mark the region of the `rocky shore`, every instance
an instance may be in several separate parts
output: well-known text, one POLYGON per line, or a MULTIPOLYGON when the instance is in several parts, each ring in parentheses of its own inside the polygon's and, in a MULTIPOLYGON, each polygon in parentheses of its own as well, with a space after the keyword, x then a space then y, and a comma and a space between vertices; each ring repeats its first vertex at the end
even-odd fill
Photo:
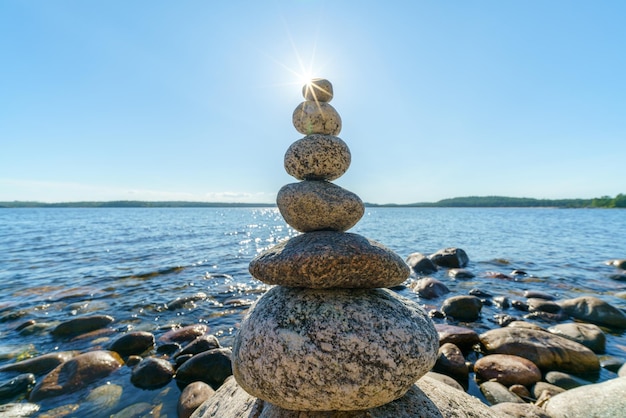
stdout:
MULTIPOLYGON (((556 301, 551 295, 528 291, 519 299, 491 296, 487 290, 473 289, 466 295, 451 295, 444 281, 429 277, 434 269, 446 271, 451 281, 479 272, 465 271, 469 259, 462 249, 444 249, 436 255, 410 255, 406 261, 413 270, 411 279, 406 282, 425 302, 446 295, 439 308, 427 312, 434 320, 439 339, 436 363, 411 389, 411 399, 422 399, 410 407, 402 404, 404 398, 382 407, 361 411, 328 413, 314 412, 300 413, 299 417, 336 417, 397 416, 398 409, 420 411, 408 416, 619 417, 626 411, 626 367, 622 358, 603 355, 608 340, 624 332, 626 321, 624 311, 592 295, 556 301), (481 314, 481 307, 497 305, 502 313, 489 331, 470 329, 468 318, 481 314), (538 327, 536 317, 549 318, 554 326, 538 327), (467 394, 472 387, 478 387, 481 393, 467 394)), ((19 346, 19 336, 36 332, 51 335, 58 341, 58 350, 29 358, 21 351, 3 353, 3 363, 0 367, 0 416, 7 417, 113 416, 118 417, 160 416, 169 403, 177 403, 178 417, 188 417, 197 408, 195 417, 211 417, 226 404, 239 406, 238 414, 255 409, 270 417, 272 404, 260 401, 244 392, 231 377, 231 349, 222 347, 207 325, 196 324, 155 332, 117 330, 114 315, 98 314, 76 317, 55 325, 29 321, 5 321, 4 326, 12 330, 11 342, 19 346), (123 408, 129 387, 142 388, 145 398, 123 408), (91 349, 83 352, 63 349, 78 340, 90 341, 91 349), (174 393, 162 394, 165 389, 172 391, 171 383, 175 382, 174 393)), ((617 270, 624 266, 623 260, 615 260, 617 270)), ((525 273, 516 270, 511 276, 525 273)))

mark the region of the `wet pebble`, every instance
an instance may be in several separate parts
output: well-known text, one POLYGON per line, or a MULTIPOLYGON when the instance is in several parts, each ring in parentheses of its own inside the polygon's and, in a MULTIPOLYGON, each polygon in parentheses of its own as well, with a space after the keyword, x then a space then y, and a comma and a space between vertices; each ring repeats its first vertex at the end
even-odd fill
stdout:
POLYGON ((541 380, 542 375, 538 367, 531 361, 519 356, 504 354, 494 354, 481 357, 474 365, 474 371, 479 379, 485 381, 494 380, 508 387, 514 384, 520 384, 525 386, 529 386, 541 380))
POLYGON ((131 382, 136 386, 143 389, 153 389, 165 386, 165 385, 171 381, 175 373, 174 369, 170 362, 164 359, 152 357, 146 357, 132 370, 131 378, 131 382))
POLYGON ((93 316, 89 316, 76 318, 63 322, 54 328, 51 332, 52 335, 58 338, 69 338, 73 337, 106 327, 114 321, 114 317, 107 315, 97 315, 93 316))
POLYGON ((448 298, 443 302, 441 309, 446 315, 447 317, 451 317, 457 320, 464 321, 473 321, 479 318, 482 306, 480 299, 474 296, 459 295, 448 298))
POLYGON ((139 355, 154 347, 155 343, 155 338, 152 333, 144 331, 137 331, 135 332, 130 332, 121 336, 110 345, 110 350, 116 352, 122 356, 139 355))
POLYGON ((185 386, 196 381, 202 381, 208 384, 215 389, 219 388, 226 378, 232 374, 231 356, 232 354, 231 350, 227 348, 220 348, 203 352, 194 356, 183 364, 177 371, 176 376, 176 380, 180 385, 185 386))
POLYGON ((213 388, 204 382, 198 381, 191 383, 185 387, 180 396, 177 407, 178 418, 189 418, 194 411, 205 401, 211 397, 215 392, 213 388))

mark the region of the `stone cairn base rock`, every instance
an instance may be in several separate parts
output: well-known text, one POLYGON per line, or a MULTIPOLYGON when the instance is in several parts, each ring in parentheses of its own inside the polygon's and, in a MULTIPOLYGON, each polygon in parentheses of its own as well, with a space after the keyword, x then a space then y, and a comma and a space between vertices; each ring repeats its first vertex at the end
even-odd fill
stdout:
POLYGON ((293 125, 305 137, 293 143, 285 154, 284 166, 288 174, 301 181, 282 187, 277 196, 277 207, 287 223, 302 234, 266 250, 251 261, 249 269, 254 277, 268 284, 277 285, 260 298, 243 320, 234 342, 232 355, 233 373, 238 387, 276 410, 308 412, 323 411, 362 411, 383 406, 402 398, 414 387, 415 382, 431 369, 437 357, 438 335, 432 322, 419 305, 386 289, 404 282, 411 272, 404 260, 381 244, 356 234, 345 232, 360 220, 364 213, 364 204, 357 195, 332 183, 346 172, 351 162, 350 150, 344 141, 336 136, 341 131, 341 120, 338 113, 329 103, 333 97, 332 84, 325 79, 316 79, 303 87, 304 100, 293 113, 293 125))

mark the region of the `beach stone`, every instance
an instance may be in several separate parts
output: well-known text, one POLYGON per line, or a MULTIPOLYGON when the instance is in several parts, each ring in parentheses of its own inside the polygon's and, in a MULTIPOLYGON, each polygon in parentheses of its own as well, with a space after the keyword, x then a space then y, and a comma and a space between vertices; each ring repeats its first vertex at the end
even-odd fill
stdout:
POLYGON ((436 372, 431 371, 426 373, 425 377, 429 377, 433 379, 437 380, 445 384, 463 392, 465 390, 461 384, 456 380, 452 377, 448 376, 448 375, 436 372))
POLYGON ((519 356, 528 359, 541 369, 546 370, 561 370, 574 373, 582 373, 596 371, 600 369, 598 357, 588 348, 578 343, 548 332, 531 329, 514 327, 506 327, 488 331, 480 335, 481 342, 487 354, 507 354, 519 356))
POLYGON ((534 290, 528 290, 524 292, 524 297, 529 298, 542 299, 550 301, 552 301, 556 299, 556 297, 552 295, 542 291, 534 290))
POLYGON ((570 374, 557 371, 551 371, 545 374, 545 380, 549 383, 567 390, 577 387, 591 384, 592 382, 579 378, 570 374))
POLYGON ((512 402, 503 402, 492 406, 491 408, 493 412, 500 414, 508 418, 551 418, 551 416, 547 415, 543 409, 533 404, 512 402))
POLYGON ((304 101, 297 106, 293 113, 293 124, 297 131, 305 135, 317 134, 330 135, 336 136, 340 133, 342 126, 342 122, 339 113, 335 110, 333 106, 326 102, 304 101))
POLYGON ((365 208, 363 203, 357 195, 341 187, 326 181, 315 181, 307 180, 301 182, 288 184, 282 187, 277 194, 277 205, 282 216, 288 224, 298 231, 305 232, 324 230, 345 231, 351 228, 362 218, 365 208))
POLYGON ((454 279, 469 279, 475 277, 475 274, 468 270, 469 269, 459 268, 453 268, 449 270, 448 271, 448 276, 454 279))
POLYGON ((521 398, 526 400, 531 398, 531 396, 530 392, 526 386, 519 384, 513 384, 507 389, 510 391, 515 394, 521 398))
POLYGON ((581 323, 567 323, 565 324, 559 324, 552 327, 548 328, 549 332, 562 336, 573 341, 575 341, 587 347, 596 353, 602 353, 605 351, 606 343, 606 337, 604 333, 597 325, 581 323))
MULTIPOLYGON (((182 387, 196 381, 201 381, 208 384, 214 389, 219 388, 228 377, 232 375, 232 361, 231 363, 232 351, 228 348, 218 348, 200 353, 192 357, 181 365, 177 371, 176 376, 176 380, 182 387)), ((271 376, 266 377, 271 378, 271 376)))
POLYGON ((116 408, 120 401, 123 390, 122 386, 108 383, 97 387, 90 391, 86 398, 84 403, 80 407, 81 415, 86 416, 109 416, 112 411, 116 408))
POLYGON ((466 295, 457 295, 459 296, 454 296, 447 299, 443 302, 441 309, 447 317, 451 317, 456 320, 465 321, 476 321, 480 316, 482 305, 480 299, 474 296, 466 295))
POLYGON ((531 393, 534 398, 539 398, 543 392, 547 392, 551 396, 564 392, 566 389, 544 381, 539 381, 531 387, 531 393))
POLYGON ((187 309, 192 308, 196 306, 195 302, 200 301, 206 300, 208 296, 203 292, 198 292, 192 295, 182 297, 178 297, 170 301, 165 304, 166 309, 170 310, 170 311, 187 308, 187 309))
POLYGON ((619 368, 619 369, 617 373, 619 377, 626 377, 626 363, 619 368))
POLYGON ((22 402, 20 403, 8 403, 0 405, 0 416, 4 418, 20 418, 34 416, 34 414, 38 412, 40 408, 40 405, 33 403, 22 402))
POLYGON ((550 398, 544 405, 544 409, 548 415, 554 418, 587 417, 623 417, 626 410, 626 378, 621 377, 612 379, 601 383, 587 385, 565 391, 550 398))
POLYGON ((561 307, 555 302, 539 298, 529 298, 526 302, 528 306, 528 311, 532 312, 541 311, 539 312, 558 313, 561 311, 561 307))
POLYGON ((436 265, 426 255, 416 252, 411 254, 407 257, 406 262, 413 271, 418 274, 430 274, 436 272, 438 269, 436 265))
POLYGON ((611 260, 606 263, 610 265, 623 270, 626 270, 626 259, 614 259, 616 260, 611 260))
POLYGON ((109 350, 117 352, 120 356, 124 357, 132 355, 139 355, 153 348, 155 344, 155 338, 152 333, 143 331, 137 331, 133 332, 130 332, 123 335, 118 338, 110 345, 109 350))
POLYGON ((131 374, 131 383, 137 387, 144 389, 154 389, 162 387, 169 383, 172 379, 175 373, 173 366, 166 359, 151 357, 146 357, 139 364, 134 367, 131 374))
POLYGON ((326 102, 330 102, 333 97, 333 87, 330 81, 326 79, 318 78, 313 78, 308 83, 303 86, 302 91, 303 96, 307 101, 326 102))
POLYGON ((365 288, 392 287, 400 284, 406 280, 410 273, 408 266, 399 256, 381 244, 357 234, 333 231, 315 231, 293 237, 272 247, 256 256, 249 264, 249 271, 257 279, 267 284, 287 286, 315 288, 365 288))
POLYGON ((420 279, 410 285, 410 289, 411 287, 421 297, 425 299, 434 299, 444 295, 450 292, 449 288, 442 282, 434 278, 430 277, 425 277, 427 278, 420 279))
MULTIPOLYGON (((199 337, 208 333, 209 327, 204 324, 195 324, 187 326, 174 328, 159 337, 159 343, 166 344, 176 343, 178 344, 190 342, 199 337)), ((179 346, 172 346, 173 351, 179 348, 179 346)))
POLYGON ((451 343, 462 349, 467 349, 480 342, 478 334, 470 328, 447 324, 436 324, 435 327, 439 337, 440 344, 451 343))
POLYGON ((611 371, 615 373, 617 373, 620 367, 625 364, 624 359, 612 356, 602 356, 601 359, 600 363, 602 368, 611 371))
POLYGON ((541 380, 542 376, 541 372, 537 366, 531 361, 519 356, 503 354, 492 354, 479 358, 474 365, 474 371, 479 379, 483 381, 496 381, 507 387, 516 384, 529 386, 541 380))
POLYGON ((190 354, 193 355, 198 354, 202 352, 207 351, 218 348, 221 348, 220 344, 216 336, 208 334, 198 337, 188 344, 180 349, 173 357, 176 358, 190 354))
POLYGON ((75 318, 61 323, 54 328, 51 332, 52 335, 58 338, 68 338, 83 334, 106 327, 108 325, 114 321, 114 318, 108 315, 96 315, 94 316, 90 316, 75 318))
POLYGON ((20 394, 25 393, 33 386, 35 385, 35 375, 31 373, 25 373, 14 377, 8 381, 0 383, 0 401, 10 399, 20 394))
POLYGON ((218 390, 214 396, 204 403, 192 414, 192 418, 240 418, 244 417, 267 418, 414 418, 500 418, 504 416, 497 413, 479 400, 459 390, 428 376, 424 376, 401 398, 376 408, 357 411, 302 411, 286 410, 254 397, 245 392, 234 379, 230 379, 218 390))
POLYGON ((292 143, 285 153, 284 160, 284 167, 288 174, 299 180, 322 180, 331 181, 340 177, 346 172, 350 165, 351 161, 351 154, 349 148, 345 142, 336 136, 328 135, 315 134, 306 136, 292 143))
POLYGON ((451 343, 445 343, 439 347, 438 356, 433 371, 447 375, 465 379, 468 377, 469 370, 462 352, 457 346, 451 343))
POLYGON ((431 261, 438 266, 449 268, 459 268, 466 267, 469 261, 469 259, 465 251, 459 248, 446 248, 440 250, 435 253, 430 255, 429 257, 431 261))
POLYGON ((248 393, 286 409, 305 411, 351 410, 373 408, 402 397, 415 381, 431 369, 436 360, 438 341, 434 325, 419 305, 386 289, 296 289, 279 286, 271 289, 259 299, 243 320, 233 346, 233 373, 238 382, 248 393))
POLYGON ((626 328, 626 315, 623 311, 596 297, 592 296, 582 296, 577 298, 564 300, 559 303, 562 309, 569 315, 577 319, 588 322, 609 327, 621 328, 622 329, 626 328))
POLYGON ((520 328, 531 329, 539 331, 547 331, 547 330, 535 324, 525 321, 520 320, 516 320, 507 324, 507 327, 516 328, 520 328))
POLYGON ((523 399, 508 390, 507 387, 500 383, 495 381, 488 381, 479 385, 479 387, 486 399, 491 405, 495 405, 501 403, 507 402, 514 403, 524 403, 523 399))
POLYGON ((177 408, 178 418, 189 418, 196 409, 209 398, 215 394, 215 390, 205 383, 200 381, 196 381, 191 383, 185 387, 180 396, 178 401, 177 408))
POLYGON ((59 365, 79 354, 75 351, 61 351, 46 354, 36 357, 20 361, 16 363, 10 364, 0 367, 0 372, 14 372, 31 373, 37 376, 48 373, 59 365))
POLYGON ((58 396, 77 391, 106 376, 123 365, 123 361, 116 352, 99 350, 84 353, 76 356, 58 366, 50 372, 38 382, 29 396, 29 400, 33 402, 37 402, 47 398, 58 396))

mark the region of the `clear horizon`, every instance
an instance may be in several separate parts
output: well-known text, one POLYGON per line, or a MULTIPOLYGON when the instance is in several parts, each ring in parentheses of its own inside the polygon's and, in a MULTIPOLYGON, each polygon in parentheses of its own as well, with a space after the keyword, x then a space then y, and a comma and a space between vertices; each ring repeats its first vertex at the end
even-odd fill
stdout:
POLYGON ((0 166, 0 201, 66 202, 127 200, 273 203, 281 186, 295 181, 283 169, 283 155, 291 143, 302 137, 292 126, 291 114, 302 99, 301 87, 307 76, 324 77, 333 83, 335 96, 331 103, 343 118, 341 137, 352 150, 352 167, 335 183, 359 195, 363 201, 380 204, 430 202, 461 196, 501 196, 549 199, 612 197, 625 192, 623 157, 626 151, 626 57, 622 52, 626 39, 626 3, 614 0, 597 3, 564 0, 499 2, 355 1, 276 0, 264 3, 249 0, 214 4, 197 0, 174 3, 158 0, 83 2, 76 0, 33 2, 6 0, 0 3, 0 166))

